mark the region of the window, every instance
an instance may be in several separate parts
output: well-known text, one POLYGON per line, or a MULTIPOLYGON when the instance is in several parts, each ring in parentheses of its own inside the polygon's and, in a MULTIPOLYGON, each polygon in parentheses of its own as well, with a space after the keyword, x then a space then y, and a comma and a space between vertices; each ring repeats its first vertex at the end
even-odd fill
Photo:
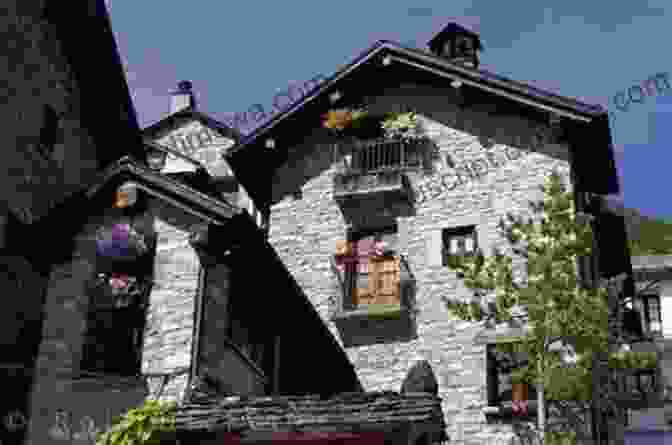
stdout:
POLYGON ((442 234, 442 250, 443 266, 447 266, 449 258, 452 256, 466 255, 475 253, 477 248, 478 248, 475 227, 476 226, 473 225, 469 226, 464 226, 455 228, 443 229, 442 234))
POLYGON ((348 303, 355 308, 375 304, 400 304, 400 270, 399 257, 392 254, 397 242, 397 225, 375 230, 360 231, 352 235, 354 261, 345 268, 345 280, 347 284, 347 289, 351 289, 348 303))
MULTIPOLYGON (((513 371, 527 365, 527 354, 523 352, 504 351, 499 349, 496 344, 488 344, 486 349, 487 357, 487 372, 488 406, 498 406, 505 409, 512 409, 514 404, 513 383, 511 377, 513 371)), ((530 405, 534 405, 536 398, 536 389, 534 385, 527 385, 527 400, 532 401, 530 405)), ((528 414, 531 410, 528 407, 528 414)))
POLYGON ((40 131, 38 147, 37 148, 41 156, 45 158, 49 158, 53 155, 54 146, 58 143, 59 131, 59 118, 55 110, 51 106, 45 105, 44 108, 44 118, 42 127, 40 131))
POLYGON ((86 329, 80 365, 81 369, 90 372, 130 376, 140 374, 141 357, 146 310, 149 294, 151 289, 154 258, 155 235, 145 230, 141 224, 115 224, 111 227, 101 227, 99 231, 100 237, 97 241, 96 274, 87 284, 87 294, 89 298, 86 329), (124 233, 117 231, 120 227, 131 227, 133 235, 128 237, 128 242, 123 243, 116 237, 124 233), (121 260, 118 255, 122 253, 126 254, 132 251, 138 255, 131 260, 121 260), (110 239, 116 240, 114 244, 109 243, 110 239), (110 233, 117 233, 109 238, 110 233))
POLYGON ((144 319, 145 311, 141 306, 132 305, 119 308, 98 308, 89 312, 87 332, 84 343, 81 367, 87 371, 128 376, 138 374, 140 370, 144 319))
POLYGON ((266 377, 270 376, 267 366, 273 352, 271 344, 273 336, 262 326, 256 326, 255 323, 254 309, 248 306, 244 298, 250 292, 240 282, 242 277, 240 273, 235 272, 231 276, 232 282, 237 282, 242 285, 233 284, 231 296, 228 301, 228 330, 227 335, 230 341, 252 362, 263 371, 266 377))
POLYGON ((639 304, 643 318, 645 332, 647 332, 654 335, 662 332, 661 308, 660 295, 656 294, 646 294, 642 296, 639 304))

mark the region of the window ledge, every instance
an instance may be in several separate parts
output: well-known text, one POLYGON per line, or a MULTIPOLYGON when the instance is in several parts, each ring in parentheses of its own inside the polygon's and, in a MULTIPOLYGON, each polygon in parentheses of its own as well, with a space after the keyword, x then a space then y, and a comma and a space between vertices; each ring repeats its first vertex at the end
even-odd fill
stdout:
POLYGON ((408 309, 400 305, 380 304, 382 305, 372 305, 369 307, 360 308, 352 310, 342 310, 337 312, 333 315, 332 320, 337 321, 337 320, 354 319, 366 318, 371 319, 397 319, 408 313, 408 309))
POLYGON ((511 419, 528 420, 536 417, 537 413, 537 400, 528 400, 528 412, 524 415, 519 415, 514 413, 510 402, 505 402, 499 405, 487 406, 482 409, 483 414, 488 418, 511 419))

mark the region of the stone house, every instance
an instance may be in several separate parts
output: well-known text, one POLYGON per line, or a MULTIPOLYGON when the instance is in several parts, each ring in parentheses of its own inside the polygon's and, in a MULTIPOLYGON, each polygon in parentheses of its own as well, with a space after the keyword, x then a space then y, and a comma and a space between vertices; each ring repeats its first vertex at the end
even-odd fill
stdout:
MULTIPOLYGON (((27 443, 62 443, 71 439, 87 441, 116 415, 141 403, 147 397, 180 402, 198 398, 199 394, 248 396, 330 394, 358 391, 361 387, 351 364, 289 274, 251 217, 239 208, 186 185, 126 156, 99 174, 96 182, 38 223, 60 228, 60 242, 52 242, 46 255, 53 265, 46 288, 44 328, 27 413, 27 443), (310 366, 304 366, 304 336, 309 335, 314 349, 310 366), (263 310, 258 309, 258 298, 263 298, 269 285, 284 298, 266 299, 263 310), (285 323, 288 318, 302 326, 300 331, 285 323), (258 270, 264 270, 264 281, 255 279, 258 270), (327 383, 319 376, 334 373, 327 383), (120 230, 127 235, 114 238, 120 230)), ((33 235, 37 241, 46 242, 50 232, 33 235)))
POLYGON ((49 213, 92 181, 101 169, 125 155, 143 156, 144 152, 133 106, 103 0, 74 0, 66 5, 50 0, 3 1, 0 25, 3 35, 0 51, 0 75, 3 87, 3 99, 0 103, 3 121, 2 141, 3 151, 0 173, 3 182, 0 193, 0 247, 3 266, 1 277, 2 293, 10 304, 5 304, 0 320, 0 372, 8 388, 0 403, 0 440, 5 440, 7 415, 13 418, 18 435, 22 434, 36 357, 42 338, 43 308, 48 276, 53 265, 46 257, 53 240, 46 240, 45 244, 36 243, 34 235, 40 231, 55 234, 58 228, 38 225, 49 213))
MULTIPOLYGON (((524 279, 524 262, 510 252, 496 225, 507 212, 528 214, 527 201, 540 199, 540 187, 552 170, 558 171, 576 198, 576 211, 589 213, 601 196, 619 191, 606 110, 550 93, 478 68, 479 36, 453 23, 431 40, 428 51, 406 48, 389 41, 379 41, 329 78, 317 90, 246 137, 226 157, 238 180, 263 214, 268 213, 269 240, 349 356, 367 392, 397 388, 411 363, 426 359, 437 373, 448 435, 458 444, 489 443, 510 438, 514 414, 510 379, 499 368, 492 344, 516 339, 521 331, 505 326, 495 329, 451 319, 442 298, 469 297, 468 291, 446 264, 449 257, 481 248, 488 255, 494 246, 513 256, 520 277, 524 279), (415 111, 422 137, 410 140, 387 140, 377 126, 353 126, 338 136, 325 127, 325 116, 338 115, 338 110, 364 108, 371 118, 393 112, 415 111), (375 253, 376 242, 386 251, 375 253)), ((597 244, 594 256, 579 260, 584 282, 631 271, 622 218, 595 211, 597 244)), ((527 420, 536 420, 535 389, 530 387, 527 420)))

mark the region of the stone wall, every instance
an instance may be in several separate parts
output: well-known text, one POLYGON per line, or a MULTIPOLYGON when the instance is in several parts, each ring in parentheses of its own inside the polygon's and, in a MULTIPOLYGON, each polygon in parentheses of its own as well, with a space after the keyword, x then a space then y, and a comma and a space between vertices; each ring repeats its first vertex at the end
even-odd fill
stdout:
MULTIPOLYGON (((191 118, 184 118, 175 122, 172 128, 165 129, 152 135, 146 135, 144 139, 173 149, 201 163, 213 178, 217 180, 234 175, 224 156, 228 150, 235 142, 231 139, 224 137, 215 130, 206 126, 199 120, 191 118)), ((242 185, 238 184, 236 193, 226 196, 233 198, 232 203, 248 211, 258 225, 262 225, 262 213, 257 209, 242 185)), ((173 173, 196 170, 194 165, 176 156, 168 154, 162 173, 173 173)))
MULTIPOLYGON (((80 378, 83 340, 87 329, 87 313, 89 306, 89 297, 87 293, 87 281, 96 276, 95 234, 100 227, 117 221, 119 215, 110 209, 90 216, 74 239, 72 255, 69 260, 53 266, 48 280, 43 313, 43 336, 36 362, 34 385, 30 396, 29 429, 28 444, 59 443, 62 439, 50 437, 59 410, 80 416, 88 415, 95 419, 97 424, 102 424, 105 416, 114 416, 141 402, 146 391, 144 383, 141 379, 109 376, 104 378, 90 377, 80 378)), ((147 215, 140 215, 135 219, 139 222, 146 220, 147 215)))
POLYGON ((82 100, 78 86, 71 69, 64 55, 53 24, 48 23, 43 16, 43 1, 4 1, 0 21, 2 36, 0 47, 0 74, 3 85, 3 99, 0 105, 0 113, 4 125, 0 137, 1 146, 9 148, 3 151, 3 159, 0 165, 0 197, 17 215, 25 215, 26 220, 43 216, 57 203, 77 190, 97 172, 96 148, 87 128, 82 123, 80 105, 82 100), (40 137, 48 119, 48 106, 57 116, 53 154, 45 158, 40 153, 40 137))
POLYGON ((91 416, 100 428, 112 417, 140 404, 145 397, 156 398, 159 394, 161 400, 181 400, 186 389, 191 361, 194 317, 194 304, 198 286, 199 258, 187 240, 192 228, 202 222, 169 206, 153 201, 148 211, 134 217, 134 223, 152 227, 157 237, 156 255, 154 265, 154 284, 150 293, 145 329, 141 372, 150 375, 148 379, 81 374, 80 365, 83 341, 87 325, 86 315, 89 302, 86 290, 86 282, 95 275, 95 233, 99 226, 117 221, 118 211, 110 209, 91 216, 75 239, 72 259, 63 264, 55 265, 49 279, 44 312, 43 340, 39 350, 35 382, 30 401, 30 443, 59 443, 58 439, 48 437, 58 410, 64 410, 75 416, 91 416), (170 378, 163 379, 163 374, 170 374, 170 378))
MULTIPOLYGON (((345 237, 345 218, 331 196, 335 166, 326 164, 332 150, 330 144, 311 141, 314 147, 309 159, 291 162, 278 172, 276 178, 303 178, 300 184, 275 182, 273 186, 277 201, 271 210, 269 239, 352 361, 366 390, 398 390, 407 370, 417 359, 428 359, 437 375, 449 434, 454 443, 492 443, 510 437, 510 426, 487 424, 482 409, 487 403, 485 347, 472 342, 480 326, 452 319, 443 304, 442 297, 469 296, 468 291, 454 273, 440 264, 440 231, 444 228, 472 224, 476 226, 479 246, 489 255, 492 247, 506 248, 506 241, 498 235, 496 225, 506 212, 528 212, 527 201, 543 196, 538 188, 553 169, 558 169, 569 184, 568 148, 539 136, 538 125, 513 115, 496 115, 483 108, 474 107, 461 109, 450 103, 451 91, 424 91, 407 87, 387 92, 385 97, 368 98, 374 109, 393 110, 409 105, 419 112, 426 132, 433 142, 432 168, 428 173, 408 174, 415 194, 423 197, 410 214, 396 216, 400 238, 399 252, 407 258, 410 269, 416 280, 414 338, 406 341, 394 341, 350 347, 345 344, 331 316, 340 288, 330 268, 329 258, 335 251, 336 241, 345 237), (303 195, 299 199, 289 195, 299 187, 303 195)), ((522 273, 522 261, 514 259, 518 272, 522 273)), ((371 210, 362 205, 359 211, 371 210)))

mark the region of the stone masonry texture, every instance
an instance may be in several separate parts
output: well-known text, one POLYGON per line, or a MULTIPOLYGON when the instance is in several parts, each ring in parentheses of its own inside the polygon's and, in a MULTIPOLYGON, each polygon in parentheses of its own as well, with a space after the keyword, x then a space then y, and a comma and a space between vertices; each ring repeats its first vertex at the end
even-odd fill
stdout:
MULTIPOLYGON (((442 301, 443 296, 466 298, 471 295, 452 271, 433 260, 441 246, 432 243, 440 229, 472 224, 476 226, 479 245, 487 255, 496 246, 512 255, 507 243, 498 233, 497 224, 506 212, 529 215, 528 200, 538 200, 543 194, 539 188, 554 168, 560 173, 571 191, 568 148, 548 137, 539 137, 539 125, 515 115, 494 114, 491 107, 459 107, 450 102, 453 92, 416 85, 406 85, 377 97, 366 98, 371 111, 395 111, 407 105, 418 112, 426 134, 436 148, 431 172, 409 174, 412 188, 419 199, 411 216, 396 216, 401 242, 397 250, 406 257, 417 283, 415 294, 415 337, 408 341, 394 341, 351 347, 345 345, 331 316, 335 311, 339 285, 329 266, 329 258, 335 251, 336 241, 345 238, 346 220, 332 196, 333 177, 338 168, 329 161, 334 146, 314 135, 307 136, 308 158, 288 163, 278 172, 273 185, 275 203, 271 208, 269 240, 306 293, 334 336, 345 349, 367 391, 398 390, 407 372, 416 361, 427 359, 437 376, 449 437, 456 444, 506 443, 512 435, 510 426, 487 423, 482 409, 487 403, 485 346, 474 344, 474 337, 483 327, 451 318, 442 301), (481 172, 479 178, 462 180, 462 184, 455 185, 455 169, 463 171, 465 166, 481 172), (301 198, 292 197, 292 191, 301 189, 301 198), (292 182, 289 178, 302 178, 300 182, 292 182)), ((513 260, 519 274, 523 273, 524 265, 519 257, 513 260)))
POLYGON ((0 165, 1 190, 0 197, 12 211, 26 221, 43 216, 56 204, 88 182, 98 169, 96 148, 88 128, 82 123, 81 96, 78 84, 57 37, 55 25, 44 18, 44 1, 29 0, 23 1, 9 0, 0 6, 0 70, 0 111, 4 125, 0 138, 3 147, 12 147, 3 151, 3 161, 0 165), (40 136, 47 117, 47 107, 51 108, 58 117, 55 142, 51 156, 43 157, 39 151, 40 136))

